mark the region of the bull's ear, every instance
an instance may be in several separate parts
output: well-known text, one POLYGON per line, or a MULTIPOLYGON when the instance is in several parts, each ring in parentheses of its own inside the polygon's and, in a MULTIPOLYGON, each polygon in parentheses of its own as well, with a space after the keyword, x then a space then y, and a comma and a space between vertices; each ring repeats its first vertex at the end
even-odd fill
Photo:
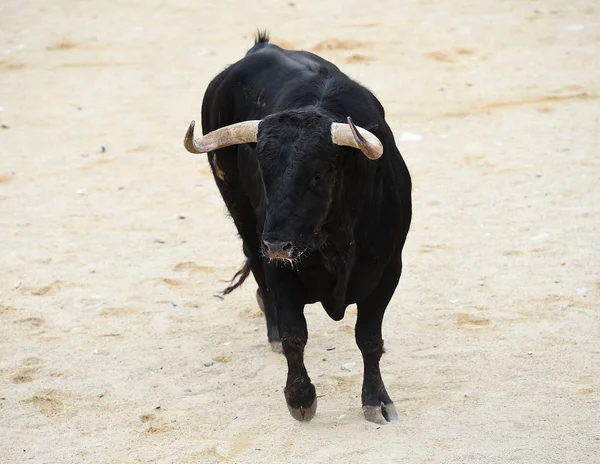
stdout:
POLYGON ((359 149, 368 158, 374 160, 378 159, 383 153, 383 146, 379 139, 374 134, 363 128, 355 125, 350 117, 348 117, 348 124, 338 123, 333 122, 331 127, 332 141, 336 145, 353 147, 359 149))
POLYGON ((197 139, 194 139, 195 120, 192 120, 184 138, 184 145, 187 151, 194 154, 205 153, 229 146, 239 144, 256 142, 257 138, 258 126, 261 120, 252 120, 240 122, 217 129, 197 139))

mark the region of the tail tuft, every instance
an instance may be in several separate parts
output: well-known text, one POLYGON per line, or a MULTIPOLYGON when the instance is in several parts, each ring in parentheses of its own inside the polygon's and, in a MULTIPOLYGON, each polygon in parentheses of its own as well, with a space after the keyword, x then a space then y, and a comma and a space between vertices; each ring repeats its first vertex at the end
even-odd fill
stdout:
POLYGON ((246 259, 246 261, 242 268, 238 270, 230 282, 232 284, 226 288, 222 293, 223 295, 227 295, 242 285, 249 275, 251 271, 250 261, 246 259))
POLYGON ((260 44, 265 44, 269 43, 270 39, 269 33, 265 30, 257 30, 257 33, 255 39, 255 45, 260 44))

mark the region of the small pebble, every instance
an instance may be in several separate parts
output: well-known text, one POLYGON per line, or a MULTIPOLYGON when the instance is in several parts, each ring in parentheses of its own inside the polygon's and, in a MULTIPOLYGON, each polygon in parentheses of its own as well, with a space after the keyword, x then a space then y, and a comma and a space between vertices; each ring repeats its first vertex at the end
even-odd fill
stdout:
POLYGON ((538 235, 531 238, 532 241, 536 241, 541 239, 549 237, 549 234, 547 233, 542 233, 538 235))
POLYGON ((179 215, 178 218, 179 220, 183 220, 186 219, 186 216, 182 215, 179 215))
POLYGON ((97 150, 98 153, 102 153, 106 152, 106 147, 104 145, 100 145, 97 150))
POLYGON ((212 361, 204 363, 205 368, 206 367, 209 367, 213 365, 214 363, 215 362, 212 361))
POLYGON ((417 142, 422 140, 422 136, 418 134, 408 133, 402 133, 399 139, 403 142, 417 142))
POLYGON ((79 189, 76 191, 77 195, 82 196, 83 196, 87 195, 87 191, 84 189, 79 189))
POLYGON ((192 389, 188 388, 189 389, 185 389, 184 392, 188 392, 186 393, 192 392, 192 389))
POLYGON ((9 126, 5 124, 2 124, 0 127, 3 129, 9 129, 9 126))
POLYGON ((335 350, 335 347, 330 345, 329 347, 328 345, 327 349, 326 347, 327 351, 331 351, 335 350))
POLYGON ((528 354, 529 355, 531 356, 533 353, 534 352, 529 351, 528 354))
POLYGON ((345 370, 349 371, 350 370, 357 365, 356 364, 355 362, 349 362, 342 365, 342 369, 345 370))

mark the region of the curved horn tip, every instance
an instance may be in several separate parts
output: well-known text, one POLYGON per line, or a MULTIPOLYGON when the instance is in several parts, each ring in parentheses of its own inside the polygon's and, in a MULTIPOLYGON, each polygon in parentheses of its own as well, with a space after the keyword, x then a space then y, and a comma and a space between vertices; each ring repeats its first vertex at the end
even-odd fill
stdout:
POLYGON ((199 154, 200 152, 196 149, 193 138, 194 137, 195 121, 196 120, 192 120, 189 126, 185 135, 184 142, 184 146, 187 151, 194 154, 199 154))
POLYGON ((357 143, 361 146, 361 150, 366 157, 372 160, 377 160, 382 156, 383 152, 383 147, 379 139, 368 131, 365 130, 369 135, 375 139, 376 143, 367 140, 360 132, 357 127, 352 120, 349 115, 347 118, 349 128, 357 143))

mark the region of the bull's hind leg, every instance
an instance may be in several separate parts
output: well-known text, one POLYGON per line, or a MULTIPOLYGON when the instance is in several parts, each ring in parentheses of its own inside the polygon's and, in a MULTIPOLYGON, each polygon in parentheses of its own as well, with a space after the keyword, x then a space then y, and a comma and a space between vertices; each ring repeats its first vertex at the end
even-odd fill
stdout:
POLYGON ((295 276, 285 269, 279 268, 275 264, 266 266, 267 281, 274 303, 277 309, 278 323, 284 355, 287 361, 288 369, 287 379, 284 394, 289 411, 296 420, 303 421, 310 421, 316 413, 317 404, 315 387, 311 382, 304 364, 304 350, 308 337, 307 325, 304 315, 304 299, 301 285, 295 276))
POLYGON ((261 310, 265 315, 267 330, 268 340, 273 351, 277 353, 283 353, 277 322, 276 308, 271 299, 267 288, 259 286, 256 293, 257 304, 261 310))
POLYGON ((282 353, 282 346, 278 329, 276 309, 266 283, 263 264, 264 259, 260 255, 258 250, 253 250, 244 243, 244 251, 249 260, 252 272, 258 285, 256 296, 258 305, 265 315, 267 330, 267 337, 273 351, 278 353, 282 353))
POLYGON ((362 354, 364 365, 364 373, 362 391, 362 402, 365 418, 369 421, 382 424, 397 420, 398 416, 393 403, 387 392, 382 379, 379 365, 380 359, 384 351, 384 345, 382 337, 382 322, 385 311, 398 283, 401 272, 401 263, 393 263, 385 269, 382 279, 374 291, 364 300, 358 303, 358 314, 355 329, 355 336, 357 344, 362 354))

